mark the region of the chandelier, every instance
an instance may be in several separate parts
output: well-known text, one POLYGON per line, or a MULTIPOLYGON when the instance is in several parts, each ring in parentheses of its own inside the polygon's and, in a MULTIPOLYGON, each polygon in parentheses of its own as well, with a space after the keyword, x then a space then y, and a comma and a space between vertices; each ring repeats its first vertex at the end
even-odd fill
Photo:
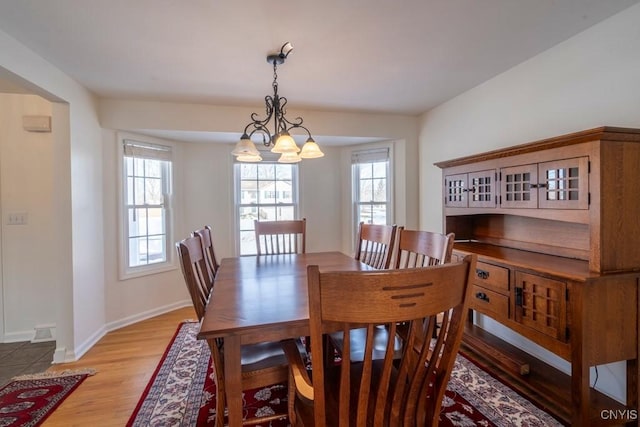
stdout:
POLYGON ((303 125, 303 120, 300 116, 292 120, 285 118, 287 99, 278 95, 277 70, 277 65, 284 63, 289 53, 293 50, 293 46, 287 41, 281 48, 279 53, 267 55, 267 62, 273 65, 273 95, 265 96, 266 114, 265 119, 260 119, 257 113, 251 113, 251 121, 245 128, 240 140, 236 145, 232 153, 240 162, 258 162, 262 160, 260 153, 250 138, 254 135, 261 135, 263 145, 267 147, 272 146, 271 152, 281 154, 277 162, 284 163, 296 163, 303 159, 318 158, 324 156, 324 154, 312 137, 310 131, 303 125), (301 150, 289 132, 293 129, 302 129, 309 135, 301 150), (273 134, 267 127, 273 118, 273 134))

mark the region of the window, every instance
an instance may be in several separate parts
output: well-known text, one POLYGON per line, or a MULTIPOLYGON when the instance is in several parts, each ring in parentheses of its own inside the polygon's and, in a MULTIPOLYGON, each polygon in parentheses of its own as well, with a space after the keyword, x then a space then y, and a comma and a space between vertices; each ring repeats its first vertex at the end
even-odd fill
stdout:
POLYGON ((123 139, 123 235, 122 256, 123 276, 135 275, 157 271, 170 265, 172 260, 172 252, 169 247, 172 240, 170 235, 171 205, 170 207, 172 152, 171 147, 145 142, 123 139))
POLYGON ((265 162, 259 163, 235 163, 235 169, 237 226, 238 230, 239 254, 243 255, 256 254, 256 248, 254 226, 254 220, 274 221, 295 219, 298 211, 298 198, 297 165, 265 162))
POLYGON ((389 158, 389 148, 353 152, 352 157, 353 185, 355 218, 356 229, 360 222, 375 224, 386 224, 391 220, 390 201, 389 158))

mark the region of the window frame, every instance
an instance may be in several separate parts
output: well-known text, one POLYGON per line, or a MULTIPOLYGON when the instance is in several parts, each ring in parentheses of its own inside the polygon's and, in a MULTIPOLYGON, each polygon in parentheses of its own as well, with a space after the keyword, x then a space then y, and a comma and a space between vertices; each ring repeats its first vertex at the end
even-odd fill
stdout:
POLYGON ((124 280, 169 271, 176 269, 176 260, 173 248, 174 222, 174 206, 175 152, 175 145, 167 141, 140 135, 118 133, 118 204, 119 252, 118 256, 119 272, 119 279, 124 280), (126 157, 124 147, 127 141, 137 142, 143 145, 160 146, 169 148, 171 152, 168 165, 163 165, 162 169, 163 200, 164 209, 165 247, 166 261, 136 266, 129 266, 129 236, 128 221, 129 207, 127 201, 127 176, 126 157))
POLYGON ((269 207, 276 207, 293 206, 293 218, 299 218, 300 206, 300 196, 299 191, 300 185, 299 164, 295 163, 287 164, 279 163, 275 160, 266 159, 260 162, 254 163, 246 163, 235 161, 233 165, 234 195, 235 250, 236 256, 247 256, 256 255, 257 251, 252 253, 241 254, 242 243, 241 242, 241 235, 242 231, 248 231, 248 229, 242 229, 240 222, 240 208, 256 206, 258 209, 262 206, 269 207), (241 176, 240 169, 243 165, 252 164, 257 166, 271 164, 291 167, 291 179, 292 183, 291 194, 292 203, 283 204, 281 203, 255 203, 245 204, 241 203, 241 176))
POLYGON ((351 154, 351 176, 352 198, 352 214, 354 230, 358 230, 360 221, 360 207, 363 205, 386 205, 386 225, 394 224, 393 199, 393 163, 392 146, 386 146, 373 147, 366 149, 354 150, 351 154), (360 202, 360 177, 358 165, 365 164, 369 164, 386 160, 386 202, 382 203, 370 202, 360 202))

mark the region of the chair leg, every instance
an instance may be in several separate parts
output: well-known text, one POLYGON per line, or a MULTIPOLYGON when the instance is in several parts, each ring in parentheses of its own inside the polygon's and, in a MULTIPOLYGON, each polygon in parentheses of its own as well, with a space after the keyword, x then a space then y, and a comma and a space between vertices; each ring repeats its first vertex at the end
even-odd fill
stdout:
POLYGON ((224 422, 225 400, 222 393, 221 393, 219 388, 217 388, 216 403, 216 414, 215 427, 223 427, 225 426, 224 422))
POLYGON ((226 395, 226 391, 224 383, 224 375, 223 377, 224 368, 221 354, 220 354, 218 345, 219 343, 214 340, 210 340, 208 341, 211 353, 214 376, 214 380, 216 387, 216 414, 215 427, 225 427, 224 418, 226 403, 225 399, 226 395))
POLYGON ((307 352, 307 354, 310 354, 311 352, 311 338, 310 336, 306 336, 305 339, 305 348, 307 352))
POLYGON ((297 418, 295 410, 295 399, 296 395, 294 378, 293 374, 291 370, 289 370, 288 387, 288 414, 290 425, 293 427, 297 426, 297 418))

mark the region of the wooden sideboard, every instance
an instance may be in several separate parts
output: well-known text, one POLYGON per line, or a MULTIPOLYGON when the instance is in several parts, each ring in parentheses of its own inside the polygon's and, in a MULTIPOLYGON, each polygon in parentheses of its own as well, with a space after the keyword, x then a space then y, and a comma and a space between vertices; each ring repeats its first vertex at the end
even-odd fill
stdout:
MULTIPOLYGON (((455 256, 476 253, 479 257, 472 306, 474 311, 490 317, 571 363, 571 372, 567 421, 576 426, 607 423, 600 410, 609 408, 590 409, 595 392, 590 385, 589 367, 617 361, 627 361, 627 404, 617 409, 628 421, 637 422, 639 366, 638 361, 638 292, 640 280, 640 130, 605 127, 436 163, 443 170, 444 230, 456 234, 455 256)), ((464 343, 481 352, 499 352, 493 345, 482 344, 483 340, 468 334, 464 343)), ((492 358, 497 370, 514 370, 510 356, 492 358)), ((519 375, 535 375, 529 365, 521 363, 519 375)), ((619 414, 612 421, 621 422, 619 414)))

